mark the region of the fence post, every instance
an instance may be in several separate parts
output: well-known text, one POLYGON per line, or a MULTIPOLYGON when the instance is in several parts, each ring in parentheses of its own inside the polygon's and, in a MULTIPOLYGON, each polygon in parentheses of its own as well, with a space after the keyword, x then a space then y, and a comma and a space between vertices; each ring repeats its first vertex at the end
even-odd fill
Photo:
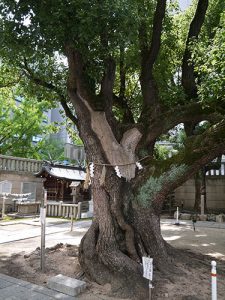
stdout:
POLYGON ((64 202, 60 201, 59 204, 58 216, 61 217, 62 217, 62 203, 64 202))
POLYGON ((214 300, 217 300, 217 280, 216 265, 216 261, 212 261, 211 264, 212 267, 211 272, 211 282, 212 298, 210 299, 214 300))
POLYGON ((74 217, 74 208, 72 205, 70 213, 71 215, 71 231, 73 231, 74 217))
POLYGON ((77 218, 80 219, 81 219, 81 208, 82 202, 79 202, 78 205, 78 209, 77 218))

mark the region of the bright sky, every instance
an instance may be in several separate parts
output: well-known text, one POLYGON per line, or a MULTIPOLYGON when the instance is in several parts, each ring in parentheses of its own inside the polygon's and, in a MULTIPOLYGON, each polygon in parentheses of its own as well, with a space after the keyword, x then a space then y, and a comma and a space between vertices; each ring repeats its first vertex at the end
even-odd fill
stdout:
POLYGON ((180 6, 180 7, 183 11, 185 9, 191 4, 192 0, 179 0, 180 6))

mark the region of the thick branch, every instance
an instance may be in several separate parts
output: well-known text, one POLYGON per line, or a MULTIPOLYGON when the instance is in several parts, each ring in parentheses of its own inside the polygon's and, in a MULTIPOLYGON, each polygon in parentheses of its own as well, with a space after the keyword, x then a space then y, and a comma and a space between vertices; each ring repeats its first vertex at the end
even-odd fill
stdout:
POLYGON ((126 72, 124 62, 124 48, 122 47, 120 47, 120 67, 119 71, 120 77, 120 87, 119 98, 124 98, 125 94, 126 84, 126 72))
POLYGON ((152 159, 151 164, 143 170, 138 176, 135 181, 134 190, 137 190, 137 195, 140 196, 140 185, 145 188, 145 193, 151 200, 150 204, 158 215, 161 211, 163 202, 169 193, 184 183, 188 179, 190 178, 205 165, 220 155, 225 152, 225 119, 219 123, 211 127, 201 135, 191 137, 186 141, 185 148, 181 150, 178 154, 160 163, 154 162, 152 159))
POLYGON ((101 94, 103 97, 103 98, 105 105, 105 111, 107 110, 111 111, 113 99, 113 90, 114 86, 115 76, 116 65, 114 60, 111 57, 107 59, 105 63, 105 70, 102 81, 101 86, 101 94))
POLYGON ((150 49, 147 49, 147 41, 143 41, 146 37, 145 31, 145 27, 143 24, 139 34, 140 36, 143 31, 144 35, 140 37, 141 51, 141 60, 142 58, 141 67, 141 74, 140 78, 143 97, 144 101, 143 112, 145 114, 146 107, 150 108, 152 105, 156 111, 149 112, 154 114, 159 108, 158 106, 159 102, 158 97, 158 91, 156 83, 153 76, 153 67, 158 55, 160 49, 162 29, 163 20, 165 15, 166 4, 166 0, 158 0, 156 10, 154 15, 152 37, 150 49))
POLYGON ((202 134, 198 136, 193 136, 187 141, 185 149, 183 150, 175 156, 165 161, 162 167, 161 174, 164 174, 164 182, 162 190, 156 196, 154 200, 154 204, 157 209, 160 203, 164 200, 166 195, 171 191, 183 184, 186 180, 190 178, 199 170, 204 166, 215 158, 219 156, 224 153, 225 149, 225 122, 224 120, 217 124, 213 126, 206 131, 202 134), (174 174, 171 177, 171 172, 174 174), (173 167, 175 172, 172 171, 173 167))
POLYGON ((192 103, 187 105, 177 107, 165 113, 158 116, 152 124, 148 128, 146 136, 142 137, 145 139, 145 143, 148 144, 152 143, 156 139, 162 134, 166 133, 175 126, 181 123, 192 121, 191 122, 197 123, 201 121, 206 120, 213 122, 218 122, 221 117, 220 115, 215 113, 213 109, 207 108, 202 108, 201 103, 192 103), (162 120, 166 120, 166 122, 162 122, 162 120))
POLYGON ((148 55, 146 63, 147 66, 146 66, 149 71, 151 71, 156 60, 160 49, 161 39, 162 30, 162 26, 163 20, 165 16, 166 2, 166 0, 158 0, 153 22, 153 28, 151 44, 150 49, 147 55, 148 55))
POLYGON ((196 38, 198 38, 198 36, 202 27, 205 17, 208 6, 208 0, 199 0, 198 3, 194 18, 193 19, 190 25, 189 31, 186 43, 186 47, 183 59, 182 66, 182 85, 186 94, 187 95, 189 99, 197 97, 197 93, 196 78, 194 71, 194 67, 192 63, 190 63, 191 56, 191 52, 189 48, 191 39, 196 38))
POLYGON ((68 61, 69 69, 68 85, 70 89, 78 89, 78 90, 80 94, 83 89, 82 87, 83 85, 84 78, 83 71, 83 64, 82 57, 80 53, 69 46, 66 46, 66 53, 68 61))

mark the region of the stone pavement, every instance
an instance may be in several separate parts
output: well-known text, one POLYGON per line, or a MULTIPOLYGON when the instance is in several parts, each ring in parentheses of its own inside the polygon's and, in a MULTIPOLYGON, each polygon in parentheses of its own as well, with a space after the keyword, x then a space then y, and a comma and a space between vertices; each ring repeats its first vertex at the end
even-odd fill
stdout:
MULTIPOLYGON (((161 227, 163 236, 170 244, 180 248, 186 248, 210 255, 220 258, 225 259, 225 248, 224 235, 225 223, 208 222, 200 221, 196 222, 196 231, 193 232, 192 221, 180 220, 180 226, 173 225, 176 221, 173 219, 161 219, 161 227)), ((49 289, 45 287, 32 284, 28 282, 0 274, 0 300, 51 300, 55 299, 64 300, 100 300, 113 299, 93 294, 87 291, 76 297, 72 297, 49 289)), ((23 252, 26 247, 26 243, 30 242, 30 246, 33 250, 39 242, 40 230, 40 225, 37 219, 35 220, 27 220, 16 222, 5 222, 0 224, 0 244, 1 249, 0 254, 1 256, 5 246, 8 253, 9 248, 18 253, 20 242, 23 252), (18 231, 14 232, 16 226, 18 231)), ((49 219, 47 227, 49 228, 48 237, 55 238, 49 242, 55 244, 61 242, 68 243, 75 239, 77 235, 82 236, 90 225, 92 221, 79 221, 75 223, 73 232, 70 232, 70 223, 63 220, 57 220, 49 219)))
MULTIPOLYGON (((8 243, 36 237, 39 237, 41 233, 41 224, 38 218, 31 220, 24 220, 9 222, 0 222, 0 244, 8 243)), ((46 218, 46 235, 58 233, 68 232, 68 228, 70 231, 70 222, 66 220, 46 218)), ((74 224, 74 231, 79 231, 79 229, 89 228, 91 224, 91 220, 84 220, 82 221, 76 221, 74 224)))
POLYGON ((79 298, 69 296, 52 290, 44 287, 43 286, 39 286, 34 284, 2 274, 0 274, 0 300, 51 300, 55 299, 60 300, 74 300, 79 298))
MULTIPOLYGON (((195 227, 198 228, 212 228, 221 229, 225 229, 225 222, 222 223, 210 221, 198 221, 195 223, 195 227)), ((161 225, 163 224, 174 225, 176 220, 174 219, 163 219, 162 217, 161 221, 161 225)), ((179 224, 181 225, 188 226, 193 226, 193 224, 191 220, 179 220, 179 224)))

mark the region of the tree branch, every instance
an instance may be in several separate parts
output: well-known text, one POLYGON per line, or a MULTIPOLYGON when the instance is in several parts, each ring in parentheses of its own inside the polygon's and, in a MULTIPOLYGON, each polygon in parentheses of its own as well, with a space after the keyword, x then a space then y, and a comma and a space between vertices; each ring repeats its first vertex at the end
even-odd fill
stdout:
POLYGON ((120 56, 119 67, 120 81, 120 85, 119 98, 124 98, 125 94, 126 86, 126 72, 124 62, 124 47, 120 47, 120 56))
POLYGON ((224 153, 225 149, 225 120, 223 120, 215 125, 210 127, 210 128, 200 135, 191 137, 187 140, 185 148, 179 151, 179 153, 158 164, 152 160, 150 165, 143 170, 136 178, 134 189, 139 187, 141 182, 151 184, 148 180, 154 177, 154 184, 160 185, 160 191, 155 193, 154 195, 148 195, 152 200, 152 205, 156 213, 160 213, 163 201, 164 201, 166 196, 173 190, 183 184, 186 180, 190 178, 204 166, 215 158, 224 153))
POLYGON ((27 62, 25 58, 23 68, 25 72, 25 75, 33 82, 37 85, 39 85, 50 90, 54 92, 58 95, 60 102, 65 112, 65 114, 76 126, 77 124, 77 119, 71 111, 68 105, 67 106, 67 101, 65 96, 62 93, 56 86, 51 83, 47 82, 44 80, 38 77, 37 76, 29 67, 27 62))
POLYGON ((191 121, 196 124, 203 120, 207 120, 213 122, 218 122, 223 117, 215 112, 214 109, 208 108, 202 108, 202 105, 199 103, 189 103, 191 104, 176 107, 173 109, 165 113, 158 116, 152 123, 148 128, 146 135, 144 137, 146 144, 150 144, 162 134, 166 133, 175 126, 181 123, 185 123, 186 122, 191 121), (166 122, 162 122, 162 120, 166 120, 166 122))
POLYGON ((163 20, 165 16, 166 0, 158 0, 157 3, 156 10, 154 15, 152 36, 150 50, 147 45, 149 44, 145 41, 146 37, 146 28, 143 23, 141 27, 139 33, 140 38, 141 56, 141 74, 140 79, 143 98, 144 101, 143 112, 145 114, 147 108, 155 108, 150 113, 154 115, 159 109, 158 89, 155 81, 153 75, 153 67, 158 55, 160 49, 162 29, 163 20))
POLYGON ((185 93, 189 99, 193 98, 197 98, 196 73, 195 75, 194 71, 194 67, 192 63, 190 63, 191 56, 191 52, 189 48, 190 44, 190 41, 194 38, 198 38, 201 29, 204 22, 206 13, 208 6, 208 0, 199 0, 198 3, 196 11, 193 19, 190 25, 189 31, 186 43, 186 46, 183 58, 182 67, 182 85, 184 89, 185 93))
POLYGON ((147 59, 146 63, 147 67, 151 72, 153 68, 153 66, 157 58, 160 48, 161 40, 162 28, 163 20, 165 16, 166 4, 166 0, 158 0, 157 3, 156 11, 155 11, 153 23, 153 28, 151 44, 150 49, 147 55, 148 56, 147 59))
POLYGON ((20 80, 22 76, 21 74, 17 80, 2 84, 0 84, 0 88, 5 88, 13 86, 18 83, 19 83, 20 80))
POLYGON ((111 111, 112 107, 113 97, 113 92, 115 77, 116 66, 115 62, 112 57, 109 57, 105 62, 105 71, 102 79, 101 86, 101 90, 100 94, 101 96, 102 94, 105 105, 105 111, 111 111))

